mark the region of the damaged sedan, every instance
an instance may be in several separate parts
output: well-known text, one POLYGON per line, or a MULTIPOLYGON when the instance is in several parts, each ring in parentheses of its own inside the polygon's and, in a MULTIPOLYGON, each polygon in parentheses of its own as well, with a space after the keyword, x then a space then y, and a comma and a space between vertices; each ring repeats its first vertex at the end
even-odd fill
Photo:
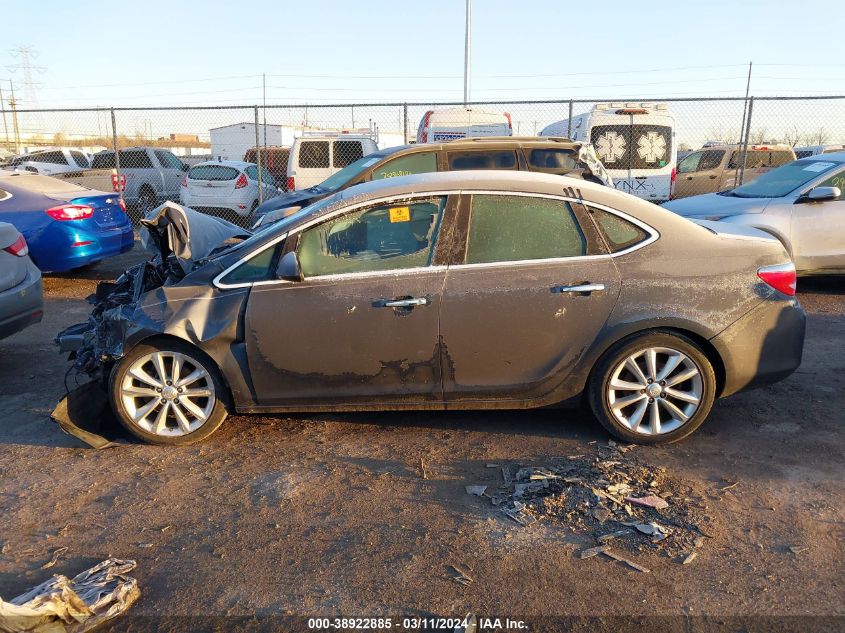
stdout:
POLYGON ((704 221, 695 223, 632 196, 581 180, 545 174, 482 171, 423 174, 362 184, 339 192, 251 235, 231 224, 168 202, 142 221, 157 256, 97 290, 90 319, 59 334, 57 341, 79 371, 107 384, 110 403, 121 424, 138 438, 157 444, 186 444, 206 438, 218 428, 228 413, 378 410, 537 408, 573 402, 587 402, 600 423, 617 438, 636 443, 674 442, 688 436, 706 420, 715 399, 785 378, 801 364, 805 316, 795 297, 795 269, 780 243, 757 230, 704 221))

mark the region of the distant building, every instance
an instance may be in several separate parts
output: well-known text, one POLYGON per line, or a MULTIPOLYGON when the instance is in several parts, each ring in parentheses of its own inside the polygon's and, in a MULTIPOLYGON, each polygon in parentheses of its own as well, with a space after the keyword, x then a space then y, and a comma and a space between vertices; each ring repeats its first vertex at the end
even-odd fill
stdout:
POLYGON ((193 143, 198 143, 199 139, 198 135, 177 133, 173 133, 168 136, 171 141, 193 143))

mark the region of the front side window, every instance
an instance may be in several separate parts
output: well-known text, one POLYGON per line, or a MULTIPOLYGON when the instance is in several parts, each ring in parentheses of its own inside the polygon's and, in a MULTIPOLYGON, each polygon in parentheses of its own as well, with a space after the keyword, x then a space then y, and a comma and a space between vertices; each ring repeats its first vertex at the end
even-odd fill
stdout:
POLYGON ((301 143, 299 151, 299 166, 302 168, 329 168, 329 141, 305 141, 301 143))
POLYGON ((164 168, 182 170, 182 161, 172 153, 167 151, 157 150, 155 154, 161 165, 164 168))
POLYGON ((835 200, 845 200, 845 170, 842 170, 817 185, 819 187, 837 187, 841 190, 840 196, 835 200))
POLYGON ((472 152, 450 152, 448 156, 449 170, 460 170, 517 169, 518 165, 515 151, 474 151, 472 152))
POLYGON ((588 207, 612 253, 616 253, 631 247, 647 239, 649 234, 640 227, 621 217, 607 211, 593 207, 588 207))
POLYGON ((470 227, 465 261, 467 264, 518 261, 581 256, 586 254, 587 242, 569 203, 556 199, 525 196, 474 194, 472 198, 470 227))
POLYGON ((304 231, 299 238, 298 255, 302 272, 305 278, 337 274, 395 270, 428 266, 432 260, 437 231, 446 201, 445 195, 421 200, 397 201, 347 213, 304 231))
POLYGON ((343 168, 362 158, 363 152, 362 143, 359 141, 333 141, 333 166, 336 168, 343 168))
POLYGON ((376 180, 408 175, 437 172, 437 160, 435 152, 419 152, 398 157, 385 163, 373 171, 372 179, 376 180))

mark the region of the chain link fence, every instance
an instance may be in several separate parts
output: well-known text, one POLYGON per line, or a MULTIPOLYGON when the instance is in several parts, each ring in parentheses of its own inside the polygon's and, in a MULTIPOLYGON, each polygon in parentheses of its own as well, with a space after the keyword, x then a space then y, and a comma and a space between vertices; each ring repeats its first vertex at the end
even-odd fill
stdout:
MULTIPOLYGON (((248 226, 256 206, 289 190, 310 187, 374 150, 415 142, 426 112, 463 107, 459 103, 395 103, 327 105, 164 108, 119 108, 3 111, 0 146, 5 167, 42 172, 108 191, 120 185, 131 215, 137 219, 145 210, 165 200, 173 200, 248 226), (289 153, 295 142, 299 149, 292 159, 289 153)), ((702 98, 592 101, 584 100, 487 102, 469 104, 478 122, 490 122, 485 113, 506 114, 512 136, 560 135, 591 142, 619 188, 637 194, 656 172, 677 174, 671 193, 677 197, 727 189, 794 158, 821 153, 845 142, 845 96, 823 97, 702 98)))

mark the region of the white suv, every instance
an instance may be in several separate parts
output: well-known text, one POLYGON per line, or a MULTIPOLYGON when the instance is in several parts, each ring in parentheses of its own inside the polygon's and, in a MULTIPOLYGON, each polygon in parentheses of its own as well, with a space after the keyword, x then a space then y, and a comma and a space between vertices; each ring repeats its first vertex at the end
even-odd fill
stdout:
POLYGON ((46 175, 90 169, 90 158, 80 150, 72 148, 52 148, 33 152, 13 158, 5 169, 25 171, 46 175))

